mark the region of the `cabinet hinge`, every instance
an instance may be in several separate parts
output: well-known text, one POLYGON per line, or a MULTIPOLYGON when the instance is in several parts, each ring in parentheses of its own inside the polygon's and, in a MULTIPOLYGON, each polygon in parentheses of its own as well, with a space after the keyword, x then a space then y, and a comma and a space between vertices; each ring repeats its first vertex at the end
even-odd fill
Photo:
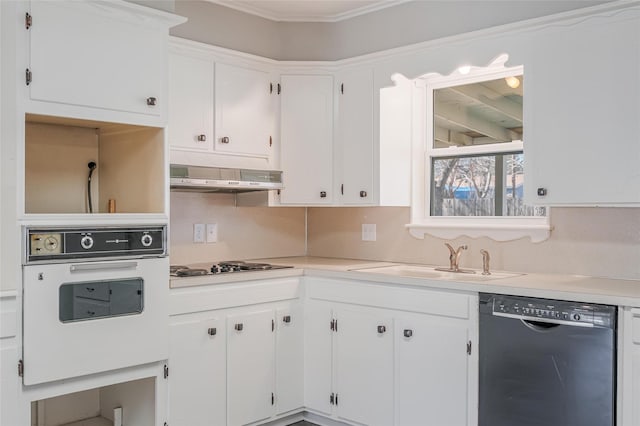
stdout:
POLYGON ((334 399, 336 407, 338 404, 338 395, 336 392, 335 397, 335 399, 334 399))
POLYGON ((269 147, 272 147, 272 141, 273 143, 272 139, 272 136, 270 136, 269 139, 269 147))
POLYGON ((332 393, 330 395, 330 405, 335 405, 335 395, 336 394, 332 393))
POLYGON ((271 322, 273 324, 271 324, 272 326, 272 332, 275 331, 275 322, 273 318, 271 322))
POLYGON ((24 371, 24 364, 23 360, 19 360, 18 363, 18 375, 19 377, 23 377, 24 371))
POLYGON ((28 67, 25 72, 25 81, 27 86, 29 86, 32 81, 32 73, 28 67))
POLYGON ((281 93, 281 85, 279 82, 277 85, 277 94, 280 95, 281 93))
POLYGON ((164 368, 164 378, 167 379, 169 375, 169 369, 167 365, 165 363, 164 368))
POLYGON ((472 351, 472 342, 470 341, 468 341, 466 346, 467 348, 467 354, 470 355, 471 355, 472 351))
POLYGON ((275 396, 273 392, 271 394, 271 405, 274 405, 275 403, 275 396))
POLYGON ((269 86, 269 93, 272 94, 273 92, 273 83, 270 83, 269 86))
POLYGON ((27 12, 25 15, 25 27, 28 31, 32 25, 32 16, 27 12))
POLYGON ((344 83, 342 83, 340 87, 340 90, 341 94, 344 94, 344 83))
POLYGON ((330 325, 330 329, 335 332, 339 331, 338 330, 337 321, 337 319, 332 319, 330 325))

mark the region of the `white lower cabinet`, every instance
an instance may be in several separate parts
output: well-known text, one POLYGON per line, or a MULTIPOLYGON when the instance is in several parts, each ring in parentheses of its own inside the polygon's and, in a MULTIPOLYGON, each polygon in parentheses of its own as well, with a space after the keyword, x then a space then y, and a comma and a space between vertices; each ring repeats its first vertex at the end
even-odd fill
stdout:
POLYGON ((226 331, 224 318, 218 317, 206 313, 198 316, 186 315, 171 322, 170 329, 169 424, 197 426, 214 425, 224 425, 226 421, 226 340, 225 335, 226 331))
POLYGON ((224 285, 174 289, 171 294, 172 310, 170 325, 169 426, 237 426, 266 422, 301 410, 303 406, 303 308, 298 298, 299 280, 295 278, 261 282, 257 281, 224 285))
POLYGON ((333 396, 337 417, 342 420, 369 425, 389 426, 393 424, 393 354, 394 350, 393 331, 393 318, 387 313, 380 313, 370 309, 346 308, 339 307, 334 310, 335 316, 334 324, 335 340, 335 388, 333 396))
POLYGON ((396 321, 397 367, 396 425, 414 425, 418 424, 431 425, 472 425, 469 409, 469 364, 471 360, 466 347, 471 340, 468 321, 430 315, 402 313, 396 321))
POLYGON ((620 348, 622 352, 618 378, 621 383, 619 387, 619 400, 621 400, 617 407, 622 408, 622 413, 619 413, 620 423, 623 426, 640 426, 640 403, 638 403, 640 396, 640 308, 624 308, 621 315, 622 323, 619 327, 619 338, 621 342, 620 348))
POLYGON ((275 371, 275 339, 274 334, 275 326, 274 311, 270 308, 228 316, 227 322, 227 424, 232 426, 248 424, 269 418, 272 414, 275 401, 274 387, 275 371))
POLYGON ((305 308, 305 409, 350 424, 412 426, 475 426, 477 422, 477 308, 477 295, 455 292, 408 289, 363 282, 310 278, 307 282, 305 308))

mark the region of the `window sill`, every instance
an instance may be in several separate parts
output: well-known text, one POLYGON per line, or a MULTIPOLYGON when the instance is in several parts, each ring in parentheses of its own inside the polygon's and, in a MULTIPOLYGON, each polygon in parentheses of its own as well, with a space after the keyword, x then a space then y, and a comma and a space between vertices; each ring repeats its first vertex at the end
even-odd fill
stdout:
POLYGON ((525 218, 483 217, 470 218, 466 217, 444 217, 440 218, 429 218, 406 225, 411 235, 416 238, 423 239, 426 234, 444 239, 453 239, 463 236, 472 238, 487 237, 496 241, 509 241, 529 237, 533 243, 541 242, 549 238, 552 229, 548 217, 534 218, 529 217, 525 218))

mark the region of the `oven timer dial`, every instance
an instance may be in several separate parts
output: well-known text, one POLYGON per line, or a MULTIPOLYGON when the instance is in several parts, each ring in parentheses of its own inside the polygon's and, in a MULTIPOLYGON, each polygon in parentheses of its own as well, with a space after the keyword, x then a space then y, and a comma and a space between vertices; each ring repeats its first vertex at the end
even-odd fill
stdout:
POLYGON ((149 234, 143 234, 141 238, 141 242, 144 247, 148 247, 152 245, 153 240, 152 236, 149 234))
POLYGON ((86 235, 81 238, 80 243, 82 247, 82 248, 87 250, 92 248, 94 243, 94 241, 92 237, 88 235, 86 235))

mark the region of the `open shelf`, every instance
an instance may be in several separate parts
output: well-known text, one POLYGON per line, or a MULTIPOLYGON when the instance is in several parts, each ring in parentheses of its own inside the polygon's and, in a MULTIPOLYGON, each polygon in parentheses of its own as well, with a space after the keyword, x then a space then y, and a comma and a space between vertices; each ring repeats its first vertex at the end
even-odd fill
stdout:
POLYGON ((113 200, 116 213, 131 213, 160 214, 165 213, 165 195, 168 179, 165 164, 165 141, 163 128, 140 126, 28 114, 25 118, 25 165, 24 169, 25 195, 24 210, 26 214, 90 214, 87 190, 90 169, 88 165, 93 162, 96 166, 91 175, 91 190, 93 213, 110 213, 109 200, 113 200))

